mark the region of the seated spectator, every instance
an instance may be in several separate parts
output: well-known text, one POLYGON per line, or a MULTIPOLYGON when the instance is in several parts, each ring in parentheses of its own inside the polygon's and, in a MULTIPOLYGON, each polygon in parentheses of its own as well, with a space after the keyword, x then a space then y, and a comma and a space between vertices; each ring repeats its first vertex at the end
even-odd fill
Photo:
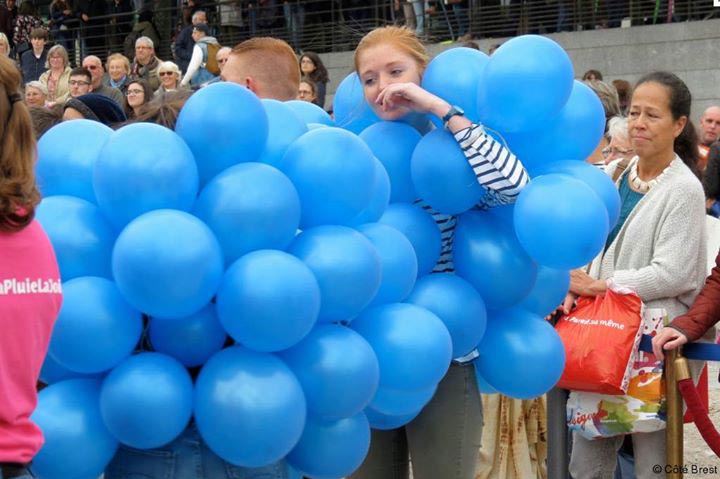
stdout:
POLYGON ((63 121, 79 119, 87 119, 100 122, 108 126, 112 126, 126 121, 126 117, 121 108, 116 102, 105 96, 91 93, 74 98, 69 99, 63 107, 63 121))
POLYGON ((48 39, 48 33, 46 29, 42 28, 34 28, 30 35, 31 48, 27 50, 21 55, 19 60, 20 66, 23 76, 23 82, 26 83, 33 81, 37 81, 45 70, 47 62, 47 55, 48 51, 46 47, 46 43, 48 39))
POLYGON ((104 81, 107 86, 119 89, 124 96, 127 90, 127 86, 130 80, 130 60, 122 54, 116 53, 109 56, 106 63, 107 66, 108 74, 104 79, 104 81))
POLYGON ((92 77, 90 72, 86 68, 80 67, 76 67, 70 73, 69 81, 70 91, 70 97, 75 98, 87 94, 91 92, 91 87, 92 77))
POLYGON ((582 81, 588 82, 591 81, 601 81, 603 80, 603 76, 601 72, 597 70, 594 69, 590 69, 583 74, 582 81))
POLYGON ((160 83, 157 74, 158 65, 162 61, 155 56, 154 41, 147 37, 139 37, 135 43, 135 58, 131 67, 130 79, 143 79, 148 82, 153 91, 157 89, 160 83))
POLYGON ((297 99, 300 100, 315 103, 317 99, 317 91, 315 83, 307 77, 303 77, 300 82, 298 92, 297 99))
POLYGON ((608 121, 608 131, 607 135, 610 139, 608 146, 603 149, 602 152, 604 159, 606 165, 616 160, 622 159, 629 163, 629 162, 636 153, 630 141, 628 127, 628 121, 626 117, 614 116, 608 121))
POLYGON ((174 62, 166 61, 161 63, 158 68, 158 75, 160 83, 160 87, 156 90, 153 99, 160 99, 168 93, 177 91, 180 87, 181 72, 178 66, 174 62))
POLYGON ((83 59, 82 66, 88 70, 92 74, 91 83, 91 89, 92 93, 103 95, 115 101, 120 106, 124 104, 124 97, 122 93, 119 89, 104 85, 103 80, 105 73, 101 60, 97 56, 89 55, 83 59))
POLYGON ((715 217, 720 217, 720 141, 712 144, 709 150, 707 158, 707 166, 704 174, 702 180, 706 198, 706 209, 707 213, 715 217))
POLYGON ((55 45, 48 50, 47 61, 46 67, 49 69, 41 75, 39 81, 45 85, 48 91, 48 103, 54 104, 57 103, 63 103, 67 98, 69 94, 69 80, 72 69, 69 65, 69 60, 67 50, 61 45, 55 45))
POLYGON ((129 83, 125 102, 124 106, 126 115, 128 119, 133 119, 145 112, 145 106, 153 97, 153 91, 148 82, 141 79, 139 80, 134 80, 129 83))
POLYGON ((193 86, 199 86, 211 80, 219 75, 220 71, 217 61, 216 53, 221 47, 216 38, 209 35, 209 28, 207 24, 198 24, 193 26, 192 38, 194 39, 195 43, 191 60, 187 70, 181 82, 182 87, 190 84, 193 86))
POLYGON ((44 107, 47 100, 48 92, 46 87, 40 81, 33 81, 25 84, 25 102, 28 107, 44 107))
POLYGON ((63 111, 63 105, 55 105, 52 107, 29 107, 29 111, 33 126, 36 138, 38 139, 48 130, 62 121, 63 111))

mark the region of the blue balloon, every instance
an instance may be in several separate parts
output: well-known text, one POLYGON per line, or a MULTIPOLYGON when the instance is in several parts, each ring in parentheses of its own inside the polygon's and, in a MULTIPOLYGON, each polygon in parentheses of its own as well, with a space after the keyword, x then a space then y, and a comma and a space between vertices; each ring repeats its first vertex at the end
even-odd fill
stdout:
POLYGON ((278 166, 290 179, 296 187, 300 197, 302 207, 301 228, 305 229, 314 226, 325 224, 349 224, 371 202, 376 168, 372 152, 356 135, 338 128, 324 128, 311 131, 301 137, 290 146, 278 166))
POLYGON ((101 475, 117 451, 118 442, 110 433, 104 424, 100 413, 99 402, 100 381, 92 379, 75 379, 56 383, 39 392, 37 406, 31 418, 42 430, 44 438, 44 444, 32 462, 32 472, 40 479, 80 478, 96 478, 101 475))
POLYGON ((310 102, 299 100, 291 100, 285 102, 285 105, 291 109, 299 118, 307 124, 312 123, 317 123, 335 127, 335 123, 327 112, 317 105, 310 102))
POLYGON ((251 349, 269 352, 282 350, 294 345, 307 335, 316 323, 321 305, 320 287, 310 268, 297 258, 281 251, 262 250, 245 255, 233 264, 226 273, 217 296, 217 310, 221 323, 230 336, 239 343, 251 349))
POLYGON ((552 325, 537 315, 516 308, 491 313, 485 335, 479 347, 480 357, 475 361, 480 373, 492 387, 502 394, 519 399, 530 399, 544 394, 556 384, 562 374, 565 364, 565 350, 562 342, 552 325))
POLYGON ((36 211, 36 217, 43 227, 53 245, 63 281, 83 276, 96 276, 112 278, 110 263, 113 245, 117 234, 98 207, 83 199, 67 196, 54 196, 43 199, 36 211))
POLYGON ((204 364, 209 358, 222 349, 226 341, 227 336, 216 314, 215 306, 211 304, 194 314, 180 318, 152 318, 149 325, 148 332, 149 338, 154 350, 171 356, 187 367, 195 367, 204 364))
POLYGON ((362 85, 356 72, 352 72, 343 79, 338 86, 333 99, 333 109, 335 120, 337 126, 352 132, 358 134, 374 123, 379 122, 380 120, 365 99, 362 85))
POLYGON ((405 416, 409 414, 417 414, 432 398, 438 386, 434 385, 429 387, 414 390, 383 388, 379 388, 368 408, 378 413, 390 416, 405 416))
POLYGON ((418 198, 411 176, 411 159, 416 146, 422 137, 415 128, 404 123, 384 121, 373 124, 360 133, 360 138, 364 140, 373 153, 384 166, 390 178, 391 190, 390 202, 411 202, 418 198))
POLYGON ((433 274, 420 278, 408 298, 406 302, 425 308, 437 315, 443 322, 448 329, 453 343, 453 357, 458 358, 466 355, 474 349, 482 338, 486 325, 486 311, 483 299, 470 283, 453 274, 433 274))
POLYGON ((478 388, 479 391, 483 394, 496 394, 499 392, 489 384, 481 374, 479 371, 477 360, 474 364, 475 376, 478 388))
POLYGON ((191 151, 178 135, 164 127, 149 123, 135 123, 117 130, 105 144, 96 162, 93 177, 93 183, 98 204, 110 221, 118 227, 123 227, 134 218, 149 211, 166 208, 188 211, 192 207, 198 192, 197 168, 191 151))
POLYGON ((85 378, 100 379, 102 376, 81 373, 70 370, 60 364, 49 354, 47 354, 44 360, 40 373, 39 380, 48 385, 71 379, 81 379, 85 378))
POLYGON ((538 269, 537 280, 533 288, 530 292, 522 301, 517 304, 518 307, 544 317, 555 311, 565 298, 568 292, 570 283, 570 275, 569 271, 550 268, 539 264, 538 269))
POLYGON ((369 450, 370 442, 370 427, 365 414, 361 412, 353 416, 334 421, 330 421, 309 417, 301 438, 297 445, 287 456, 287 462, 293 467, 301 471, 307 476, 317 479, 335 479, 351 475, 363 462, 369 450))
POLYGON ((502 309, 517 303, 529 293, 536 281, 537 265, 525 251, 509 225, 502 220, 485 212, 477 211, 469 211, 460 217, 456 228, 453 249, 454 264, 458 275, 470 282, 480 294, 488 309, 502 309))
POLYGON ((484 194, 484 189, 478 182, 474 172, 458 143, 450 132, 446 130, 436 129, 425 135, 420 141, 415 149, 412 157, 411 170, 413 182, 418 195, 435 209, 442 213, 453 215, 462 213, 476 205, 484 194))
POLYGON ((293 371, 302 385, 307 402, 308 413, 323 419, 339 419, 352 416, 360 412, 369 404, 377 389, 379 380, 379 368, 377 359, 373 350, 366 340, 354 331, 344 326, 332 324, 320 325, 298 344, 279 355, 293 371))
POLYGON ((442 243, 440 229, 431 215, 420 205, 404 203, 395 203, 390 205, 378 222, 393 227, 405 235, 412 245, 417 257, 418 267, 418 275, 428 274, 435 266, 440 256, 442 243))
POLYGON ((209 360, 201 371, 196 381, 195 402, 195 419, 201 435, 212 451, 225 460, 233 464, 245 467, 260 467, 280 460, 296 445, 303 431, 306 418, 306 403, 301 386, 291 370, 278 358, 271 354, 250 351, 240 346, 234 346, 221 351, 209 360))
POLYGON ((62 366, 73 371, 84 373, 98 373, 111 369, 131 354, 139 340, 142 332, 142 315, 130 306, 121 295, 115 283, 103 278, 93 277, 80 277, 63 284, 64 301, 54 328, 49 348, 49 354, 62 366))
POLYGON ((113 274, 119 289, 131 305, 149 315, 159 317, 181 317, 193 314, 209 303, 219 287, 223 272, 223 258, 220 246, 209 228, 197 218, 181 211, 159 210, 141 216, 129 224, 120 234, 113 249, 112 264, 113 274))
POLYGON ((594 190, 603 202, 608 212, 609 224, 610 228, 614 227, 620 215, 620 207, 621 203, 618 190, 611 178, 600 169, 586 162, 574 161, 560 161, 548 164, 539 169, 539 174, 565 174, 582 181, 594 190))
POLYGON ((551 174, 535 178, 523 191, 516 201, 514 223, 518 240, 528 254, 540 264, 557 269, 571 269, 583 266, 592 260, 603 248, 609 231, 608 211, 599 196, 586 183, 566 175, 551 174))
POLYGON ((193 403, 193 382, 185 367, 171 357, 156 352, 147 352, 130 357, 114 369, 103 381, 99 400, 101 413, 105 424, 113 435, 123 444, 140 449, 147 449, 159 447, 169 443, 179 436, 185 429, 192 415, 193 403))
POLYGON ((375 351, 380 367, 380 387, 384 388, 412 390, 429 388, 437 384, 448 370, 452 356, 452 343, 449 332, 441 320, 434 313, 415 305, 400 303, 394 303, 368 309, 352 323, 351 327, 367 340, 375 351))
POLYGON ((391 193, 391 188, 390 179, 385 168, 379 160, 375 157, 375 173, 373 182, 372 195, 370 202, 357 216, 350 221, 350 225, 357 225, 377 221, 384 213, 388 206, 391 193))
POLYGON ((514 203, 512 204, 498 205, 485 211, 502 220, 512 228, 514 219, 514 203))
POLYGON ((195 206, 195 214, 207 224, 216 236, 222 248, 225 260, 228 265, 245 254, 258 249, 285 249, 294 237, 300 222, 300 202, 298 194, 291 181, 280 171, 269 165, 251 162, 233 166, 212 179, 202 191, 195 206))
POLYGON ((418 269, 416 256, 412 245, 407 237, 394 228, 380 223, 369 223, 356 228, 359 232, 366 236, 374 245, 380 258, 382 272, 380 288, 370 304, 372 306, 402 301, 406 298, 415 284, 418 269))
POLYGON ((402 415, 387 415, 379 412, 369 407, 364 410, 366 415, 366 416, 372 429, 381 430, 392 430, 404 426, 412 421, 420 412, 420 410, 402 415))
POLYGON ((223 170, 237 163, 257 160, 263 152, 268 136, 268 118, 263 105, 253 92, 237 84, 230 82, 218 82, 201 89, 187 100, 179 114, 175 130, 182 137, 193 152, 198 167, 200 184, 203 185, 223 170))
POLYGON ((573 84, 573 67, 570 58, 560 45, 548 38, 535 35, 523 35, 509 40, 493 53, 483 71, 478 90, 478 104, 480 119, 486 125, 507 132, 514 132, 538 128, 545 123, 547 119, 557 114, 568 100, 573 84))
POLYGON ((91 202, 95 202, 95 195, 93 187, 93 168, 103 146, 113 133, 112 129, 97 121, 82 119, 77 121, 59 123, 40 137, 38 141, 38 160, 36 166, 36 172, 38 185, 44 197, 56 195, 69 195, 84 199, 91 202), (84 141, 77 141, 80 137, 84 141))
POLYGON ((303 231, 295 240, 287 251, 306 263, 314 274, 320 287, 322 301, 318 321, 323 322, 349 321, 358 315, 372 300, 380 287, 381 275, 381 265, 380 258, 373 244, 364 236, 355 230, 341 226, 322 226, 303 231))
MULTIPOLYGON (((478 85, 483 72, 490 58, 487 54, 474 49, 461 47, 446 50, 435 57, 428 65, 423 74, 422 87, 426 90, 440 97, 450 104, 460 106, 464 111, 466 117, 474 121, 478 121, 478 85)), ((438 128, 443 126, 441 119, 433 116, 432 120, 438 128)))
POLYGON ((575 80, 569 99, 558 115, 549 119, 535 130, 505 135, 510 148, 522 161, 532 176, 539 174, 544 165, 563 160, 585 161, 597 147, 604 133, 605 119, 603 106, 598 96, 584 83, 575 80))
POLYGON ((286 103, 271 99, 261 99, 268 119, 268 139, 264 149, 257 161, 275 166, 280 162, 290 144, 298 138, 309 131, 309 127, 286 103))

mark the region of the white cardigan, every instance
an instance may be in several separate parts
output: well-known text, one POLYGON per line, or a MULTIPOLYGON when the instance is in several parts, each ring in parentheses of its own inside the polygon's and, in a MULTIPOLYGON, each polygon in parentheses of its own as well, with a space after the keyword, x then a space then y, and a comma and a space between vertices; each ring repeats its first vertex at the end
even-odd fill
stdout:
MULTIPOLYGON (((701 183, 677 155, 656 185, 640 200, 627 219, 617 236, 604 254, 600 254, 591 264, 590 273, 591 277, 604 279, 613 278, 616 284, 629 287, 637 292, 646 305, 651 308, 665 308, 670 319, 686 312, 703 286, 706 275, 705 199, 701 183)), ((618 162, 612 162, 605 170, 612 177, 618 162)), ((618 183, 637 161, 637 156, 630 163, 619 179, 618 183)))

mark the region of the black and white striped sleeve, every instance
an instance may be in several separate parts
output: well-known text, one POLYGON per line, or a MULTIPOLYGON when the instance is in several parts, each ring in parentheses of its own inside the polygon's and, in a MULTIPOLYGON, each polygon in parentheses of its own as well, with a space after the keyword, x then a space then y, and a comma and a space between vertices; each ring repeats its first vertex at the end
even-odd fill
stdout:
POLYGON ((478 183, 488 191, 478 204, 480 208, 513 203, 521 191, 529 181, 529 176, 519 159, 503 145, 487 134, 481 125, 474 124, 469 127, 458 131, 454 135, 464 153, 476 176, 478 183))

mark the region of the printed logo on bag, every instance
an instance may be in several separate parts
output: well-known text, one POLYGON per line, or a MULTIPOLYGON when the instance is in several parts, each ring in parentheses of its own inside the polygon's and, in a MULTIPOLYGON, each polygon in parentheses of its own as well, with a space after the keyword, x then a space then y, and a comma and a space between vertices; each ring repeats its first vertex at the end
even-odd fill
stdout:
POLYGON ((591 326, 596 326, 607 327, 621 331, 625 329, 625 325, 615 322, 610 319, 605 320, 595 319, 586 319, 571 316, 563 319, 566 321, 576 324, 591 326))
POLYGON ((0 295, 15 295, 38 294, 58 294, 62 293, 62 286, 59 280, 37 278, 33 279, 27 278, 23 279, 11 278, 0 280, 0 295))

